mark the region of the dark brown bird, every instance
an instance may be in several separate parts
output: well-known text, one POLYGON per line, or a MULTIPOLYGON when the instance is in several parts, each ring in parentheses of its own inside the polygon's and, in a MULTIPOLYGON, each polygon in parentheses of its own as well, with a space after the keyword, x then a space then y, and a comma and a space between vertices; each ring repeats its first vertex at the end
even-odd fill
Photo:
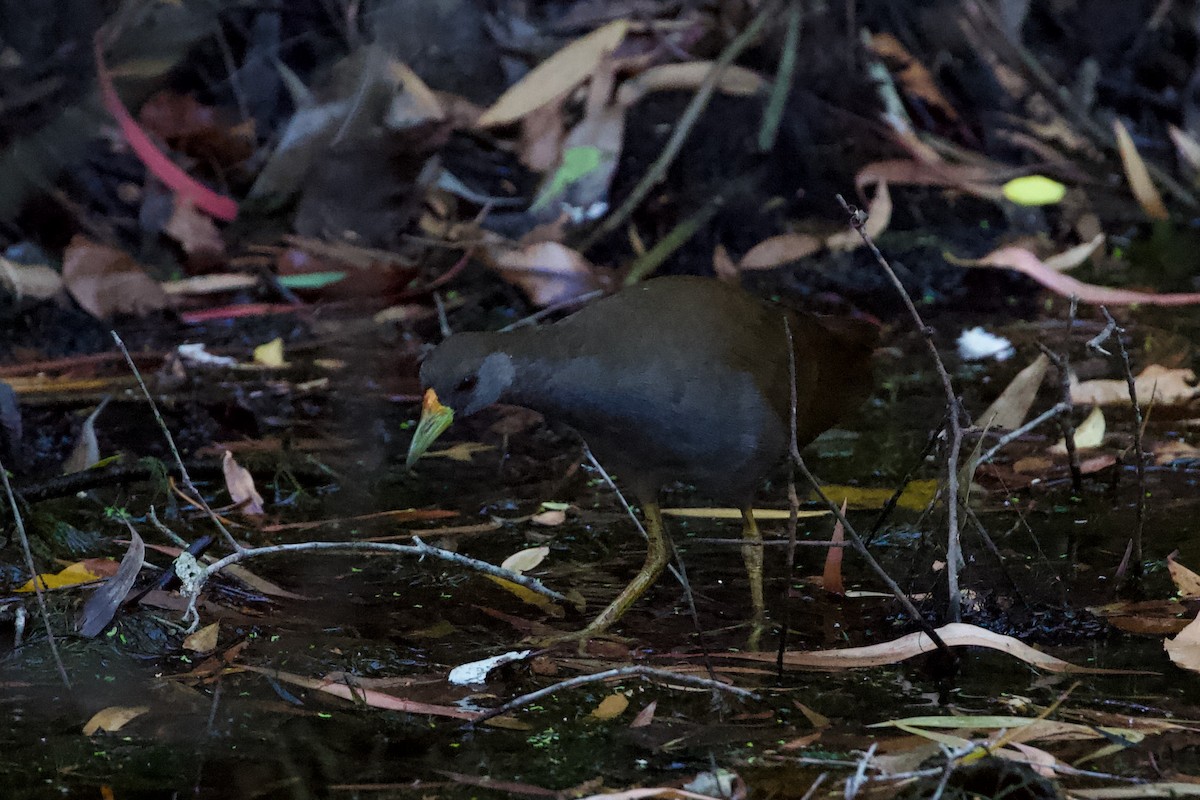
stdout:
POLYGON ((630 487, 643 508, 649 541, 647 560, 633 582, 577 636, 584 638, 604 632, 654 583, 669 559, 658 502, 661 487, 675 480, 693 484, 703 495, 741 507, 755 621, 761 623, 763 609, 761 537, 750 509, 753 495, 769 472, 786 456, 790 439, 791 399, 787 328, 792 336, 795 368, 797 441, 801 448, 866 399, 872 385, 870 361, 879 329, 866 321, 823 317, 773 306, 727 283, 695 277, 668 277, 627 288, 549 326, 498 333, 454 334, 429 354, 419 372, 427 391, 423 411, 407 457, 410 467, 450 423, 454 413, 469 415, 497 402, 527 407, 575 428, 605 467, 616 472, 630 487))

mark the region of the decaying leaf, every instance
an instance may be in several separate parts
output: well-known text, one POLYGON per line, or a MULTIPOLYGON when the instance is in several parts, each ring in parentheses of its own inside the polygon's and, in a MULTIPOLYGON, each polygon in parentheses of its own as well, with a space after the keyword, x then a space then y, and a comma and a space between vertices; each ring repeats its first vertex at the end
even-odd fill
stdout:
POLYGON ((150 710, 150 706, 110 706, 94 714, 84 726, 82 731, 85 736, 91 736, 101 732, 111 733, 119 731, 130 722, 150 710))
MULTIPOLYGON (((1135 389, 1139 404, 1145 409, 1151 402, 1157 407, 1186 405, 1196 398, 1200 390, 1196 385, 1196 376, 1192 370, 1180 368, 1174 369, 1151 364, 1135 377, 1135 389)), ((1099 379, 1082 382, 1072 380, 1070 392, 1072 402, 1077 404, 1114 405, 1128 405, 1130 401, 1126 380, 1118 379, 1099 379)))
POLYGON ((166 293, 128 254, 77 235, 72 240, 64 254, 62 277, 67 290, 83 309, 98 319, 106 319, 118 314, 143 315, 166 308, 169 303, 166 293))
POLYGON ((616 20, 572 42, 545 60, 502 94, 498 100, 479 117, 477 125, 486 128, 515 122, 526 114, 554 100, 580 84, 594 72, 601 61, 622 42, 629 27, 628 20, 616 20))
POLYGON ((252 475, 249 471, 236 462, 231 452, 226 449, 222 458, 222 466, 227 488, 233 502, 245 515, 263 515, 263 499, 256 489, 252 475))
POLYGON ((136 531, 130 528, 130 544, 116 573, 89 597, 77 619, 77 627, 81 635, 89 638, 97 636, 108 626, 125 600, 137 577, 144 563, 145 546, 143 541, 136 531))
POLYGON ((1020 371, 996 399, 978 418, 978 426, 985 429, 994 428, 1009 430, 1015 430, 1023 424, 1035 399, 1049 365, 1049 358, 1044 354, 1040 354, 1032 363, 1020 371))
POLYGON ((970 267, 990 267, 1012 269, 1027 275, 1049 290, 1063 297, 1074 297, 1083 303, 1098 305, 1119 306, 1134 304, 1144 304, 1170 306, 1200 304, 1200 293, 1177 293, 1159 294, 1100 286, 1085 283, 1049 267, 1031 251, 1023 247, 1011 246, 998 249, 978 260, 956 258, 947 254, 947 261, 970 267))
POLYGON ((58 296, 63 290, 63 279, 57 271, 45 265, 18 264, 0 256, 0 283, 8 288, 18 299, 45 300, 58 296))
POLYGON ((1200 672, 1200 617, 1189 623, 1175 638, 1164 641, 1164 648, 1173 663, 1182 668, 1194 672, 1200 672))
POLYGON ((198 653, 208 653, 214 651, 217 645, 220 626, 220 622, 213 622, 186 636, 182 644, 183 648, 198 653))
POLYGON ((1200 575, 1176 561, 1173 553, 1167 557, 1168 569, 1180 597, 1187 598, 1200 597, 1200 575))
POLYGON ((535 305, 544 307, 568 300, 598 288, 592 265, 575 250, 556 242, 542 242, 523 247, 514 247, 508 243, 489 245, 486 250, 490 266, 500 272, 502 276, 525 291, 535 305))
POLYGON ((824 243, 819 237, 807 234, 790 233, 771 237, 757 244, 744 255, 738 264, 739 270, 761 270, 775 268, 804 258, 821 251, 824 247, 824 243))
POLYGON ((1118 119, 1114 119, 1113 128, 1124 171, 1132 193, 1148 217, 1153 220, 1169 220, 1169 213, 1157 189, 1150 178, 1149 172, 1124 124, 1118 119))

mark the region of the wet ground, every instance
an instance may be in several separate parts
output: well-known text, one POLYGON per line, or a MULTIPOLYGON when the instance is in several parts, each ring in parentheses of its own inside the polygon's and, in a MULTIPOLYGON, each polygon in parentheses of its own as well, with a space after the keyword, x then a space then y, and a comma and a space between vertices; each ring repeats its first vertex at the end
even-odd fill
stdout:
MULTIPOLYGON (((994 651, 966 650, 956 671, 934 657, 836 673, 775 672, 773 664, 729 659, 747 646, 749 606, 735 520, 667 520, 694 594, 698 625, 677 582, 666 576, 617 626, 624 641, 596 642, 584 657, 562 647, 492 672, 485 684, 456 688, 445 681, 453 666, 523 647, 526 636, 580 627, 587 617, 570 608, 539 609, 483 577, 439 562, 360 554, 287 554, 245 565, 304 599, 274 599, 227 578, 214 585, 200 607, 203 623, 221 622, 214 653, 185 650, 178 601, 127 609, 105 636, 90 640, 64 633, 82 598, 79 589, 47 594, 72 692, 64 692, 31 603, 24 645, 1 662, 0 771, 9 778, 4 797, 236 798, 574 796, 634 786, 678 786, 716 768, 736 773, 755 797, 802 797, 822 772, 838 797, 862 752, 875 743, 884 754, 915 753, 910 734, 869 725, 920 715, 1005 714, 1036 716, 1079 680, 1055 718, 1095 725, 1134 720, 1200 718, 1200 689, 1163 654, 1162 637, 1123 634, 1087 609, 1119 598, 1117 568, 1135 520, 1135 471, 1128 460, 1086 477, 1083 494, 1074 496, 1064 468, 1012 493, 982 479, 971 502, 1006 561, 1002 569, 974 533, 966 533, 965 620, 1010 635, 1080 666, 1153 671, 1146 675, 1051 675, 994 651), (480 711, 559 680, 631 663, 708 674, 759 693, 753 700, 632 678, 562 691, 487 725, 368 707, 289 682, 282 673, 312 678, 339 674, 409 700, 480 711), (81 727, 95 712, 114 707, 143 709, 116 733, 85 735, 81 727), (614 693, 628 702, 614 717, 596 710, 614 693)), ((547 546, 549 554, 531 574, 596 609, 612 597, 642 562, 643 546, 611 489, 580 461, 578 444, 567 434, 496 411, 454 427, 445 442, 476 441, 491 446, 465 461, 429 458, 412 474, 401 467, 414 412, 408 380, 379 382, 350 367, 333 388, 308 395, 294 391, 319 349, 296 356, 293 372, 206 380, 211 392, 177 391, 168 413, 195 442, 243 427, 242 445, 288 431, 292 448, 238 457, 254 470, 274 524, 333 520, 313 529, 241 530, 251 543, 382 537, 418 532, 430 543, 495 563, 526 547, 547 546), (459 516, 430 522, 344 521, 352 515, 408 507, 452 510, 459 516), (570 505, 564 522, 546 527, 528 519, 548 500, 570 505), (217 394, 238 399, 214 406, 217 394)), ((920 456, 943 404, 914 338, 899 328, 878 360, 879 390, 857 415, 807 449, 811 468, 829 483, 892 488, 911 470, 919 481, 937 477, 936 460, 920 456)), ((771 546, 767 558, 769 617, 790 622, 789 650, 838 648, 889 641, 916 628, 888 597, 831 597, 819 584, 826 550, 801 546, 793 576, 784 575, 783 548, 771 546)), ((119 557, 123 530, 112 509, 125 508, 149 541, 157 541, 143 518, 151 501, 185 540, 209 532, 207 521, 144 482, 42 502, 27 511, 37 532, 63 522, 91 535, 88 556, 100 548, 119 557)), ((935 624, 944 609, 942 514, 901 506, 874 535, 872 550, 935 624)), ((1149 469, 1145 598, 1172 597, 1164 559, 1175 548, 1182 563, 1200 566, 1190 515, 1197 472, 1192 461, 1149 469)), ((1146 779, 1200 771, 1200 739, 1184 729, 1134 739, 1038 742, 1068 764, 1113 743, 1113 751, 1078 766, 1118 776, 1146 779)), ((1022 347, 1015 364, 951 365, 971 408, 979 411, 1033 354, 1020 339, 1053 341, 1059 332, 1027 322, 1005 331, 1022 347)), ((103 442, 126 448, 155 437, 145 408, 130 399, 103 429, 103 442)), ((1189 438, 1185 409, 1155 415, 1146 439, 1189 438)), ((882 589, 858 557, 846 556, 847 589, 882 589)), ((1111 411, 1109 451, 1121 451, 1132 415, 1111 411)), ((759 497, 760 507, 787 507, 782 473, 759 497)), ((801 520, 800 540, 828 539, 830 520, 801 520)), ((664 498, 664 506, 704 505, 704 499, 679 486, 664 498)), ((879 509, 850 510, 849 519, 863 532, 874 529, 879 509)), ((4 640, 11 644, 20 600, 4 600, 4 640)), ((216 470, 197 469, 198 482, 215 497, 222 493, 216 470)), ((1051 430, 1017 446, 1038 453, 1058 436, 1051 430)), ((867 784, 863 796, 894 797, 894 784, 867 784)), ((767 522, 767 539, 783 537, 784 522, 767 522)), ((1111 785, 1098 779, 1073 777, 1071 786, 1111 785)), ((953 332, 961 321, 948 316, 938 329, 953 332)), ((170 559, 152 552, 147 559, 162 568, 170 559)))

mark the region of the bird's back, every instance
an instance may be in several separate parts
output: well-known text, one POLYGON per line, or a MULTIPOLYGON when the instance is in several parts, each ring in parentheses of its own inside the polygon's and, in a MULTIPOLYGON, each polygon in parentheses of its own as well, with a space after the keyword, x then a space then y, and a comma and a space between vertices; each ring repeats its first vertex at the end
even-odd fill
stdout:
MULTIPOLYGON (((600 459, 631 482, 640 496, 653 496, 663 484, 676 480, 690 482, 715 499, 746 500, 786 451, 790 413, 789 364, 782 310, 766 304, 746 292, 710 279, 678 277, 652 280, 595 303, 566 319, 518 338, 511 349, 520 376, 509 400, 534 408, 577 429, 600 459)), ((869 359, 875 336, 874 326, 851 320, 827 320, 810 315, 788 313, 796 348, 798 438, 802 446, 863 400, 870 387, 869 359)))

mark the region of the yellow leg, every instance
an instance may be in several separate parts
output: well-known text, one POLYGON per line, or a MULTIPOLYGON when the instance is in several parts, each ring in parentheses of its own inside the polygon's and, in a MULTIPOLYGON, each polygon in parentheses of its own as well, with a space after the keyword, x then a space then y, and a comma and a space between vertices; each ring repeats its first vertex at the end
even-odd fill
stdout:
POLYGON ((647 557, 641 570, 617 597, 585 628, 575 633, 554 637, 549 641, 580 641, 581 647, 589 639, 604 633, 656 582, 669 560, 669 553, 660 510, 657 503, 643 503, 648 541, 647 557))
POLYGON ((744 562, 749 582, 753 612, 752 629, 749 645, 750 649, 757 650, 760 636, 764 629, 764 611, 763 572, 764 552, 761 533, 754 518, 751 506, 742 509, 744 543, 742 550, 744 562))

